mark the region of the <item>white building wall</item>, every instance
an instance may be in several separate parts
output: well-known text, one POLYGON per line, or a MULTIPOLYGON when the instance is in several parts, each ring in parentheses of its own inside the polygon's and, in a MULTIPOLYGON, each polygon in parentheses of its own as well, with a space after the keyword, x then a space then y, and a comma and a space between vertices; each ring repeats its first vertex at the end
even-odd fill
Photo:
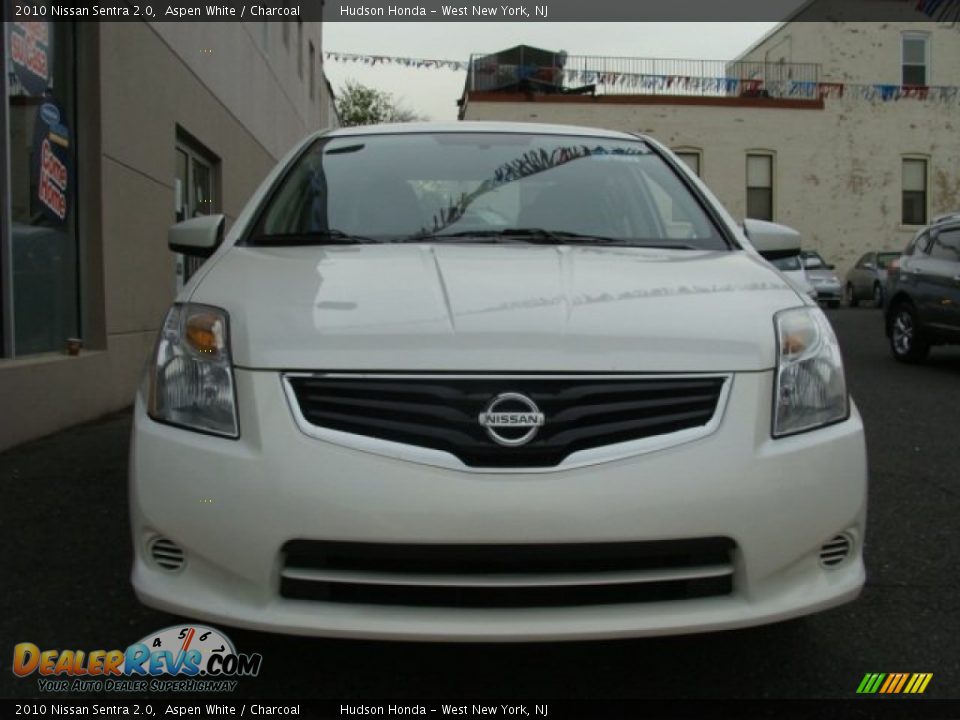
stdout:
POLYGON ((906 32, 928 34, 930 38, 931 63, 927 85, 957 85, 960 81, 960 32, 955 24, 931 22, 909 2, 887 2, 883 12, 888 16, 895 12, 902 17, 895 22, 847 22, 844 18, 864 14, 857 7, 878 0, 820 0, 812 4, 792 21, 783 24, 739 56, 736 60, 797 63, 815 62, 821 64, 821 81, 873 84, 901 84, 901 35, 906 32), (810 22, 805 19, 814 14, 836 18, 836 22, 810 22))

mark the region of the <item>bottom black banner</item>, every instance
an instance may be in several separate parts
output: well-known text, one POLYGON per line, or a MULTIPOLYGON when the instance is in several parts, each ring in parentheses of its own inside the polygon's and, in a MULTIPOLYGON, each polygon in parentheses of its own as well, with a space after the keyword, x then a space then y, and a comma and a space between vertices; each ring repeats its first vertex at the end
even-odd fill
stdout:
POLYGON ((648 699, 618 700, 606 699, 588 700, 474 701, 456 700, 444 701, 292 700, 229 701, 194 698, 139 700, 83 697, 35 700, 0 700, 0 717, 50 717, 73 716, 163 718, 181 717, 202 718, 361 718, 378 717, 401 718, 439 717, 532 718, 620 718, 643 719, 672 718, 776 718, 781 719, 804 718, 826 719, 839 718, 934 720, 960 720, 960 700, 880 699, 872 698, 833 700, 686 700, 648 699))

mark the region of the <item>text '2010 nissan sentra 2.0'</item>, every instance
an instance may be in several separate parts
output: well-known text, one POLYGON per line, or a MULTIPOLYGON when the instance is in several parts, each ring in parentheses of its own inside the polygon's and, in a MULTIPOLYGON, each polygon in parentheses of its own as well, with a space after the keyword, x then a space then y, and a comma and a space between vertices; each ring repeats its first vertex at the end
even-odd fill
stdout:
POLYGON ((666 149, 647 137, 593 129, 525 124, 460 123, 343 129, 310 137, 279 164, 223 238, 223 217, 200 217, 171 228, 170 245, 179 252, 208 257, 167 314, 136 402, 130 478, 135 590, 144 604, 197 618, 275 632, 362 638, 513 641, 609 638, 707 631, 772 622, 825 609, 856 598, 862 586, 867 471, 862 423, 847 391, 837 340, 824 314, 764 259, 798 253, 798 235, 780 226, 748 220, 740 228, 701 181, 666 149))

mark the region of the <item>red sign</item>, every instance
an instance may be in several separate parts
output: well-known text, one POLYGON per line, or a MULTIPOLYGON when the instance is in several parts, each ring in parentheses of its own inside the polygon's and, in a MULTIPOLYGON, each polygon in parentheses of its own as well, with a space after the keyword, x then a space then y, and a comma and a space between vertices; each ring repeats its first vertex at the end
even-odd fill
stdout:
POLYGON ((10 55, 16 76, 26 93, 34 96, 43 95, 50 83, 51 59, 50 36, 50 24, 46 22, 16 22, 9 24, 10 30, 9 35, 10 55))
POLYGON ((45 138, 42 142, 40 175, 39 179, 38 196, 39 200, 62 221, 66 218, 67 210, 66 192, 68 183, 68 169, 53 153, 49 139, 45 138))

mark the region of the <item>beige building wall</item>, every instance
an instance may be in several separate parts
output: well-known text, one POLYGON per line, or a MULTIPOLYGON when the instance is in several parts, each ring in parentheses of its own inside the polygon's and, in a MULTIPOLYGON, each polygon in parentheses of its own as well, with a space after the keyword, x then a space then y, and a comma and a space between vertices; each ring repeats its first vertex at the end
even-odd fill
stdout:
MULTIPOLYGON (((806 246, 820 251, 842 275, 868 249, 901 249, 918 228, 901 222, 901 167, 904 156, 928 159, 928 217, 960 209, 960 103, 903 99, 896 102, 867 101, 852 91, 842 98, 827 98, 822 109, 770 107, 722 107, 703 104, 633 103, 577 102, 565 97, 562 102, 539 96, 525 102, 467 101, 464 119, 563 123, 646 133, 675 149, 695 149, 701 153, 701 175, 737 219, 744 217, 746 202, 746 154, 755 151, 774 155, 774 220, 796 227, 803 234, 806 246)), ((955 28, 944 28, 931 23, 805 23, 787 23, 741 58, 779 60, 824 63, 823 81, 900 84, 900 32, 926 30, 931 38, 933 84, 960 85, 960 36, 955 28)))
POLYGON ((300 76, 297 53, 297 23, 290 23, 290 48, 284 44, 281 23, 199 23, 163 24, 106 23, 81 26, 79 69, 81 87, 78 126, 78 192, 81 257, 82 310, 85 349, 79 358, 56 354, 0 360, 0 392, 5 410, 0 415, 0 450, 129 405, 163 317, 175 294, 174 256, 166 246, 166 232, 174 218, 175 148, 179 131, 187 134, 220 160, 220 205, 229 225, 266 174, 297 140, 322 126, 330 104, 321 64, 320 23, 303 23, 304 64, 300 76), (314 42, 314 93, 309 91, 308 42, 314 42))
POLYGON ((770 62, 820 63, 822 81, 899 85, 901 81, 901 38, 904 33, 918 33, 929 35, 931 61, 928 85, 957 85, 960 80, 960 44, 956 25, 929 21, 908 2, 887 2, 884 9, 885 14, 899 12, 900 20, 885 22, 847 22, 844 17, 856 17, 864 0, 819 0, 800 12, 793 21, 781 24, 735 60, 770 62), (819 18, 825 13, 836 18, 836 22, 810 22, 805 19, 815 12, 819 18))

